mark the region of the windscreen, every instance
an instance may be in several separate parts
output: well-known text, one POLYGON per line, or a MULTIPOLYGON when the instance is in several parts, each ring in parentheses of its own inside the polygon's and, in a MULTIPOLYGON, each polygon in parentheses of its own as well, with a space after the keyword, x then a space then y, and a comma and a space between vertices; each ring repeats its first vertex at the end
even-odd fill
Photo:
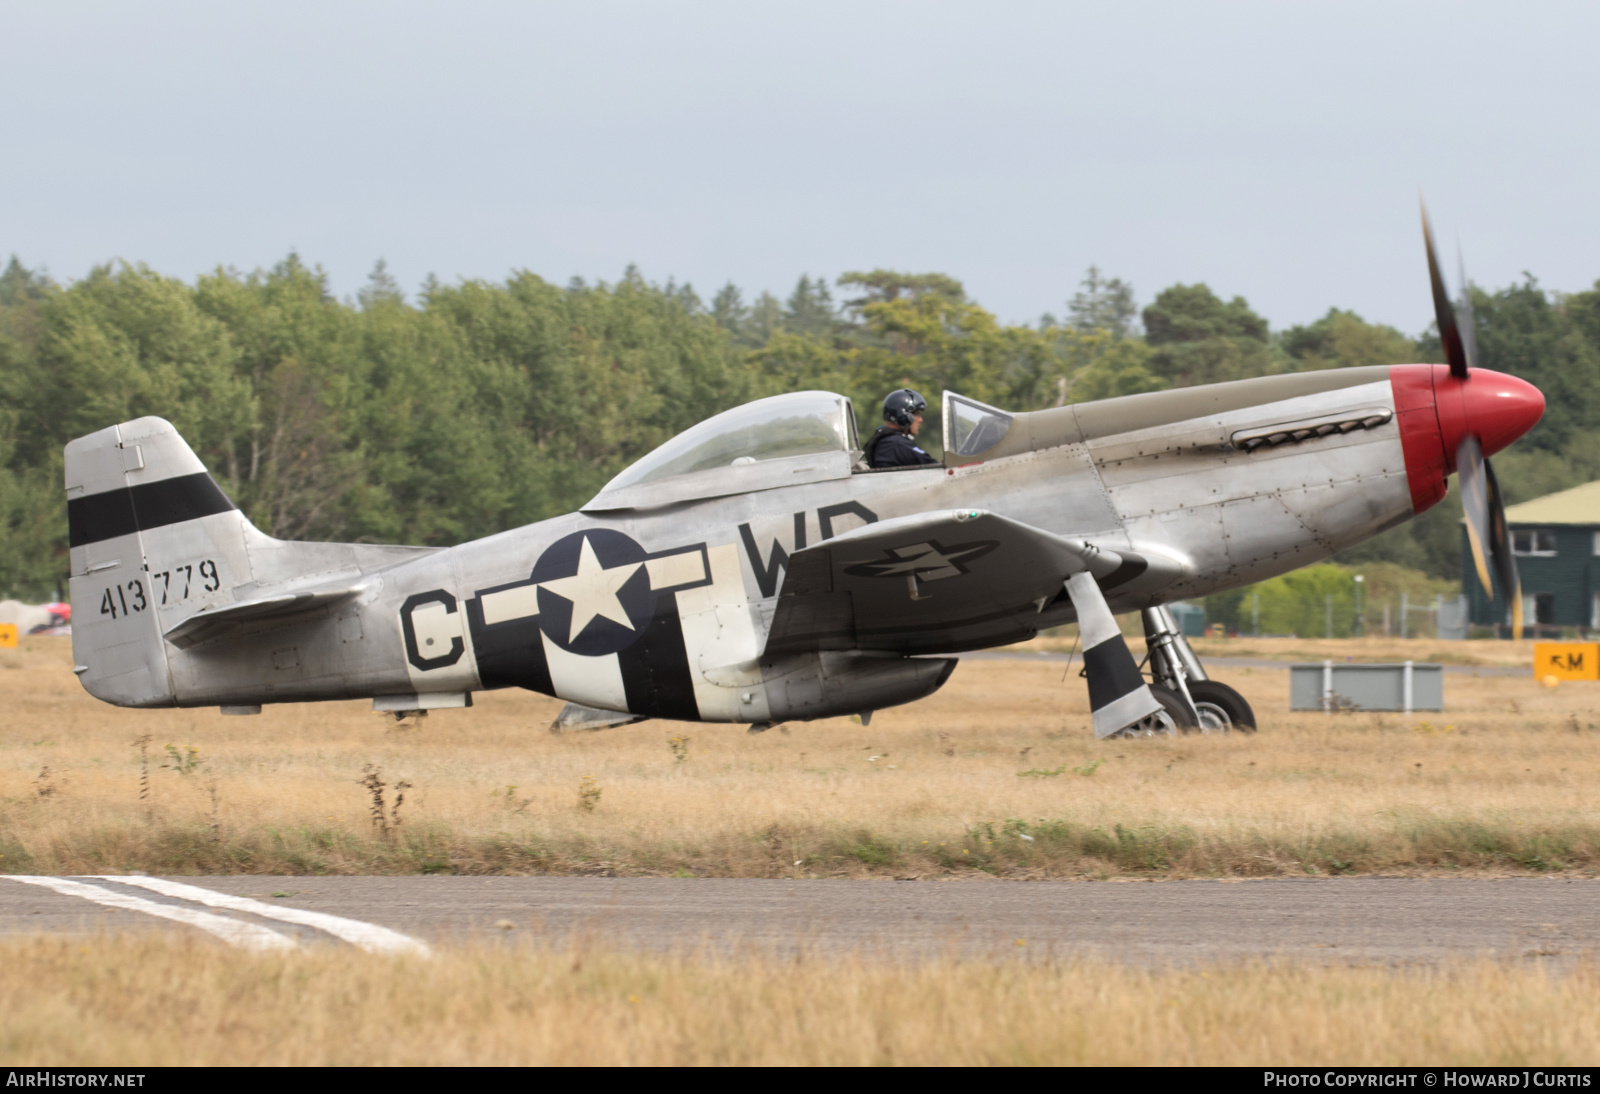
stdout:
POLYGON ((947 392, 945 398, 949 416, 949 436, 946 443, 950 451, 957 456, 973 456, 994 447, 1007 434, 1013 417, 997 409, 964 397, 947 392))

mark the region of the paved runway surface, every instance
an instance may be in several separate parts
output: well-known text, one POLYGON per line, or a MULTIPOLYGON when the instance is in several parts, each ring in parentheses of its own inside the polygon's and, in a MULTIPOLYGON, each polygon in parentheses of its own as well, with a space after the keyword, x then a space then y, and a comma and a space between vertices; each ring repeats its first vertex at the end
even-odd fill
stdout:
POLYGON ((713 943, 788 952, 857 950, 885 955, 971 954, 1080 955, 1149 964, 1268 957, 1331 961, 1428 962, 1477 955, 1563 961, 1595 951, 1600 940, 1600 880, 1526 878, 1498 880, 1365 878, 1213 882, 796 881, 735 879, 460 877, 266 877, 29 879, 0 876, 0 933, 162 929, 208 932, 232 944, 257 949, 347 943, 378 952, 475 937, 520 941, 570 941, 664 949, 713 943))

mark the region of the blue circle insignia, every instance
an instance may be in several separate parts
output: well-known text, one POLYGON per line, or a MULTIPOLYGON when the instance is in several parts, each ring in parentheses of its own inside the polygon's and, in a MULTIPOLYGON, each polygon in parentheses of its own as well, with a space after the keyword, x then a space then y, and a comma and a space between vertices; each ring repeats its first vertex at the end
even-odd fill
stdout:
POLYGON ((583 656, 599 656, 619 652, 637 641, 654 616, 658 594, 653 590, 645 562, 649 552, 622 532, 604 528, 591 528, 562 537, 542 552, 530 576, 538 588, 539 626, 542 632, 561 649, 583 656))

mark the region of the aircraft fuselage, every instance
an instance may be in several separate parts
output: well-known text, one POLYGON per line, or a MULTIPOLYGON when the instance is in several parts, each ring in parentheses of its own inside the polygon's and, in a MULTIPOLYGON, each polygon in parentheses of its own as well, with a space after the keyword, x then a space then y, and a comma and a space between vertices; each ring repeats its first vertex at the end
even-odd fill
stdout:
MULTIPOLYGON (((344 576, 358 592, 299 616, 245 624, 222 639, 163 644, 164 665, 147 664, 149 684, 94 685, 117 674, 84 673, 90 691, 125 705, 221 705, 370 697, 391 708, 460 705, 474 691, 516 685, 601 709, 672 718, 749 722, 871 709, 927 694, 949 674, 914 655, 950 653, 1019 641, 1075 618, 1070 598, 1049 596, 1025 611, 1005 603, 932 633, 859 627, 832 649, 780 657, 764 652, 793 554, 866 525, 936 510, 983 511, 1145 560, 1142 571, 1100 583, 1113 611, 1124 612, 1244 585, 1323 559, 1407 519, 1441 498, 1453 451, 1447 402, 1460 397, 1431 365, 1293 374, 1015 414, 1002 441, 974 458, 926 468, 854 473, 724 496, 576 512, 440 551, 327 546, 316 556, 257 533, 237 512, 207 513, 164 539, 145 531, 139 546, 115 546, 119 556, 140 552, 153 624, 161 631, 233 600, 310 588, 344 576), (171 572, 190 567, 185 597, 174 600, 171 572)), ((108 594, 128 595, 91 569, 101 544, 74 548, 74 622, 90 648, 117 644, 93 629, 119 623, 94 612, 108 594)), ((948 555, 950 577, 963 572, 960 544, 918 545, 948 555)), ((910 581, 911 599, 942 596, 939 583, 910 581)))

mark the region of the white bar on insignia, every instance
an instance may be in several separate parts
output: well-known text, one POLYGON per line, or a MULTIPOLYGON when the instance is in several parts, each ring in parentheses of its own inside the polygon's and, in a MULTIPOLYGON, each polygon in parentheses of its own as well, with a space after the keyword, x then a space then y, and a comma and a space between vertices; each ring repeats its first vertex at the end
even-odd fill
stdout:
POLYGON ((700 582, 706 578, 703 554, 698 549, 647 560, 645 564, 652 589, 657 590, 700 582))
POLYGON ((1146 685, 1142 686, 1092 713, 1096 739, 1101 739, 1161 710, 1161 706, 1146 685))
POLYGON ((585 656, 566 651, 541 632, 541 639, 554 691, 562 699, 606 710, 627 711, 627 702, 620 661, 616 654, 585 656))
POLYGON ((712 583, 677 593, 677 603, 685 646, 690 656, 695 699, 702 719, 755 722, 768 720, 769 708, 758 662, 763 636, 758 633, 752 609, 745 598, 739 550, 733 543, 709 547, 707 553, 712 583))
POLYGON ((537 616, 539 612, 537 597, 538 586, 530 584, 483 595, 481 599, 485 625, 491 625, 512 620, 537 616))

